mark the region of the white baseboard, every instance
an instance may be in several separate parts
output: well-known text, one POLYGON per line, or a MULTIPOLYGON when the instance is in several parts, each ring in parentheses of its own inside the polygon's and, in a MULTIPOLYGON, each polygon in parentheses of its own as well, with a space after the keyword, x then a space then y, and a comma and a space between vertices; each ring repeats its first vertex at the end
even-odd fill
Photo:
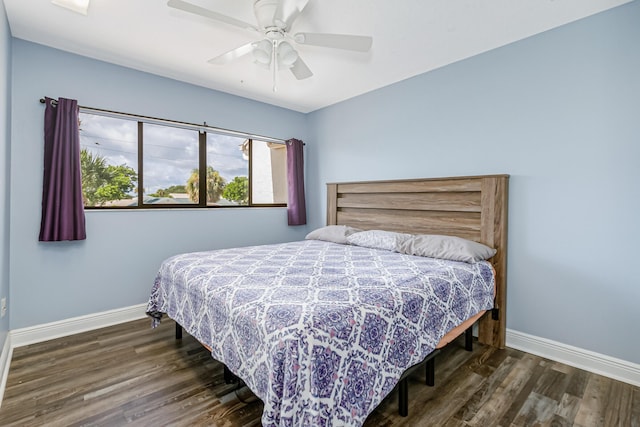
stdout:
POLYGON ((591 372, 636 386, 640 386, 640 364, 637 364, 587 350, 539 337, 508 329, 506 335, 506 346, 591 372))
POLYGON ((1 406, 5 388, 9 370, 13 348, 11 345, 11 334, 7 333, 5 341, 0 356, 0 408, 1 406))
POLYGON ((84 332, 144 318, 147 303, 138 305, 91 314, 35 326, 12 330, 10 332, 12 347, 14 348, 84 332))

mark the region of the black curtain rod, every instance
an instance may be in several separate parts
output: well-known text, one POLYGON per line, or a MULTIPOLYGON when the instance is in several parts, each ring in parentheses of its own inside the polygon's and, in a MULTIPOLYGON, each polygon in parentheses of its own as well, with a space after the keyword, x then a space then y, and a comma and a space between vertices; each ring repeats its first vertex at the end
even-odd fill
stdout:
MULTIPOLYGON (((218 128, 208 125, 205 121, 203 125, 157 118, 118 112, 90 107, 86 107, 78 105, 80 109, 102 113, 107 115, 122 116, 140 119, 146 119, 149 121, 191 129, 191 128, 200 129, 205 128, 213 130, 215 132, 233 136, 253 139, 280 144, 286 144, 286 140, 275 138, 249 134, 218 128)), ((43 104, 46 103, 45 98, 40 98, 39 102, 43 104)), ((52 98, 52 104, 57 105, 57 101, 52 98)))

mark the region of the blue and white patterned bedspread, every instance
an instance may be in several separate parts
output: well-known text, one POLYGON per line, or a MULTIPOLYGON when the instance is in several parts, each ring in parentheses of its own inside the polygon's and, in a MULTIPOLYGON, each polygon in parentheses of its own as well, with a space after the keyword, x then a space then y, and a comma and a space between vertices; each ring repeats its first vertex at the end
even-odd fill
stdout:
POLYGON ((310 240, 298 242, 182 254, 169 258, 162 264, 153 287, 147 310, 156 325, 162 313, 166 313, 197 339, 211 347, 213 356, 243 380, 264 403, 262 426, 359 426, 396 384, 404 371, 425 358, 448 331, 479 312, 493 308, 494 274, 491 265, 485 261, 473 264, 404 255, 395 252, 310 240))

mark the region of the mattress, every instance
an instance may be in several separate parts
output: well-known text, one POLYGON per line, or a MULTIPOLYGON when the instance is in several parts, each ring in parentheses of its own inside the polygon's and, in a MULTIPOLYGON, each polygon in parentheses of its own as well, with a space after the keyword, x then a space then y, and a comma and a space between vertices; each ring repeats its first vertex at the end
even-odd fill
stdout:
POLYGON ((264 402, 262 426, 307 425, 362 425, 367 416, 394 387, 405 370, 421 361, 434 350, 445 334, 471 317, 492 308, 495 283, 494 270, 488 262, 468 263, 405 255, 390 251, 311 240, 296 242, 183 254, 172 257, 162 263, 152 288, 147 311, 156 325, 164 313, 184 327, 186 331, 211 349, 212 356, 223 363, 264 402))

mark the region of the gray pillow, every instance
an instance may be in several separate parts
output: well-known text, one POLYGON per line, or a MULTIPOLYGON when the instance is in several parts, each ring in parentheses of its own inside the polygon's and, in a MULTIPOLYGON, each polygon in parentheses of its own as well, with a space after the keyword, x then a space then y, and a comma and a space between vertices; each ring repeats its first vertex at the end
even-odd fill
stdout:
POLYGON ((363 247, 393 251, 397 251, 397 247, 403 242, 410 238, 412 235, 408 234, 379 230, 370 230, 366 231, 361 231, 348 236, 347 241, 349 244, 363 247))
POLYGON ((439 235, 415 235, 399 244, 397 251, 404 254, 429 257, 457 261, 462 261, 470 263, 486 260, 495 255, 496 250, 480 243, 458 237, 439 235))
POLYGON ((347 244, 347 237, 352 234, 361 231, 360 229, 343 225, 330 225, 316 229, 306 235, 305 239, 310 240, 320 240, 343 244, 347 244))

